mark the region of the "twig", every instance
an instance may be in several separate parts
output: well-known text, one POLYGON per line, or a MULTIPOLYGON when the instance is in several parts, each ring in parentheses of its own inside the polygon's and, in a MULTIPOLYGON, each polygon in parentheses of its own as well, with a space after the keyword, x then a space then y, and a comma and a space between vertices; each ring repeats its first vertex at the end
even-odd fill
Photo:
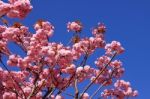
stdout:
POLYGON ((84 67, 86 65, 86 61, 87 61, 89 55, 87 51, 86 53, 83 60, 80 64, 80 66, 84 67))
POLYGON ((62 93, 69 96, 70 96, 74 98, 75 96, 71 94, 63 92, 62 93))
POLYGON ((74 86, 75 84, 75 95, 74 99, 78 99, 79 91, 77 86, 78 78, 76 76, 75 82, 74 86))
POLYGON ((55 87, 48 95, 49 98, 52 94, 53 94, 56 89, 55 87))

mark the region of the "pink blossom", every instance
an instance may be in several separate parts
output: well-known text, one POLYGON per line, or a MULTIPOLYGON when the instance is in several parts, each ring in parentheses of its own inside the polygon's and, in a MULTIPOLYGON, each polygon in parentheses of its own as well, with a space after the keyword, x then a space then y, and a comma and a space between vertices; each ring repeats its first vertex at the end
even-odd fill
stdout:
POLYGON ((91 66, 88 65, 84 66, 85 73, 86 71, 87 73, 90 69, 90 67, 91 66))
POLYGON ((14 18, 15 17, 19 18, 23 18, 31 11, 32 7, 29 0, 12 0, 14 1, 10 0, 10 3, 12 6, 11 10, 7 13, 7 16, 10 17, 14 18))
POLYGON ((66 72, 67 73, 73 74, 75 72, 76 68, 77 67, 73 64, 69 65, 71 66, 66 67, 66 69, 64 69, 66 72))
POLYGON ((31 92, 33 90, 31 88, 27 86, 28 87, 23 88, 24 93, 28 96, 31 92))
POLYGON ((114 41, 113 40, 110 44, 106 44, 105 48, 106 50, 106 54, 108 55, 112 55, 113 52, 117 52, 115 53, 120 54, 124 52, 124 48, 121 46, 120 42, 114 41))
POLYGON ((110 66, 112 66, 114 68, 120 68, 122 66, 122 62, 117 60, 116 60, 112 62, 111 61, 110 66))
POLYGON ((6 14, 6 13, 10 11, 11 7, 11 5, 7 3, 5 3, 2 1, 0 1, 0 13, 1 11, 0 16, 2 16, 6 14))
POLYGON ((89 99, 89 94, 88 93, 84 93, 82 97, 82 99, 89 99))
POLYGON ((58 95, 54 98, 57 99, 65 99, 60 95, 58 95))
POLYGON ((76 69, 76 73, 79 74, 83 71, 83 67, 79 67, 76 69))
POLYGON ((117 80, 115 84, 114 83, 115 88, 113 89, 108 90, 104 90, 104 92, 102 94, 103 97, 111 96, 112 95, 119 98, 120 99, 122 99, 126 97, 127 95, 127 97, 131 96, 132 97, 136 96, 138 93, 138 92, 133 90, 131 87, 130 83, 123 80, 117 80))
POLYGON ((94 36, 103 38, 104 36, 104 32, 105 34, 106 29, 105 25, 102 23, 98 23, 98 26, 93 29, 92 33, 94 36))
POLYGON ((3 95, 3 99, 16 99, 16 94, 11 92, 5 92, 3 95))
POLYGON ((83 28, 81 22, 79 21, 75 21, 73 22, 68 22, 67 27, 68 31, 81 32, 82 28, 83 28))
MULTIPOLYGON (((36 34, 41 33, 42 35, 46 34, 47 36, 51 37, 54 31, 54 26, 50 23, 47 21, 41 21, 37 22, 34 26, 34 27, 37 32, 38 33, 36 34)), ((41 34, 39 34, 39 35, 40 35, 41 34)))
POLYGON ((98 61, 95 61, 95 64, 100 67, 102 67, 107 64, 108 64, 109 60, 110 62, 110 57, 104 56, 101 57, 96 60, 98 61))
POLYGON ((138 96, 138 91, 136 90, 133 91, 133 96, 138 96))

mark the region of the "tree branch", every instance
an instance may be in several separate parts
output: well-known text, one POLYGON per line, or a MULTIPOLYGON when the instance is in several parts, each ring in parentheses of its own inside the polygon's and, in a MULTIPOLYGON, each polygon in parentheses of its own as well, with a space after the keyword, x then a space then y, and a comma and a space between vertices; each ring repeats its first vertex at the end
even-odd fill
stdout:
POLYGON ((75 84, 75 95, 74 99, 78 99, 79 91, 77 86, 78 78, 76 76, 75 82, 74 86, 75 84))

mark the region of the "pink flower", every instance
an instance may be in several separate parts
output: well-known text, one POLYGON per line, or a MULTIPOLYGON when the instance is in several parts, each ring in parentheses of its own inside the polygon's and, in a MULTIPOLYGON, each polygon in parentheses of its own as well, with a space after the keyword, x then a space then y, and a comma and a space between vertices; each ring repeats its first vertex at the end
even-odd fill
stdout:
POLYGON ((42 92, 38 92, 36 95, 36 99, 41 99, 42 97, 42 92))
POLYGON ((130 82, 127 82, 123 80, 117 80, 115 84, 114 85, 115 88, 114 89, 106 90, 108 89, 104 90, 104 91, 101 95, 104 97, 111 96, 115 97, 119 99, 123 99, 127 96, 128 97, 133 97, 138 95, 138 93, 135 89, 135 92, 131 87, 130 82))
POLYGON ((105 34, 106 29, 105 25, 102 23, 98 23, 98 26, 93 29, 92 34, 97 37, 102 37, 103 39, 104 36, 104 32, 105 34))
POLYGON ((10 0, 10 3, 12 7, 11 8, 11 9, 7 14, 8 17, 15 18, 13 17, 21 18, 21 19, 25 17, 31 10, 33 7, 31 5, 29 0, 10 0))
POLYGON ((64 70, 66 70, 66 74, 67 73, 73 74, 75 72, 76 66, 73 64, 72 64, 64 70))
POLYGON ((110 59, 110 57, 104 56, 101 57, 96 60, 98 61, 95 61, 95 64, 99 67, 101 67, 104 68, 102 67, 109 63, 110 59))
POLYGON ((54 98, 57 99, 65 99, 60 95, 58 95, 54 98))
POLYGON ((54 27, 51 23, 47 21, 39 20, 34 26, 34 27, 37 32, 39 29, 42 35, 46 34, 47 36, 51 37, 54 31, 54 27))
POLYGON ((87 72, 89 72, 90 68, 90 66, 89 65, 85 65, 84 67, 84 71, 87 72))
POLYGON ((11 55, 10 54, 9 59, 7 62, 8 65, 13 66, 17 66, 18 62, 20 58, 19 54, 18 56, 16 55, 11 55))
POLYGON ((138 96, 138 91, 136 90, 133 91, 133 96, 138 96))
POLYGON ((89 94, 88 93, 84 93, 82 97, 82 99, 89 99, 89 94))
POLYGON ((68 22, 67 27, 68 31, 81 32, 82 28, 83 28, 81 22, 79 21, 75 21, 73 22, 68 22))
POLYGON ((106 52, 107 55, 111 55, 115 52, 118 54, 120 54, 124 52, 124 48, 122 47, 120 42, 114 41, 113 40, 110 44, 106 44, 105 48, 106 52))
POLYGON ((10 11, 11 7, 11 5, 7 3, 5 3, 2 1, 0 1, 0 13, 1 11, 0 16, 2 16, 6 14, 6 13, 10 11))
POLYGON ((117 60, 116 60, 112 62, 111 61, 110 66, 112 66, 114 68, 120 68, 122 66, 122 62, 117 60))
POLYGON ((3 99, 16 99, 16 94, 11 92, 5 92, 3 95, 3 99))
POLYGON ((76 73, 79 74, 83 71, 83 67, 79 67, 76 69, 76 73))
POLYGON ((24 93, 27 95, 29 95, 31 93, 32 89, 31 88, 27 86, 28 87, 23 88, 24 93))

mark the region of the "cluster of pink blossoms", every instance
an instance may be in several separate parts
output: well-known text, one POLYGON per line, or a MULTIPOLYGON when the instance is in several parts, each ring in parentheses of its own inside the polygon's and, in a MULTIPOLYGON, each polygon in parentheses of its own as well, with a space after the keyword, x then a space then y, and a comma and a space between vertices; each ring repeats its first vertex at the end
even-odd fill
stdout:
MULTIPOLYGON (((83 27, 80 21, 69 22, 67 25, 67 29, 75 34, 73 37, 76 41, 72 41, 72 44, 70 46, 66 46, 61 43, 49 42, 50 37, 52 37, 54 30, 54 26, 50 22, 41 20, 34 25, 35 33, 30 33, 28 27, 21 24, 17 23, 11 26, 0 25, 0 73, 0 99, 64 99, 65 91, 72 87, 74 88, 75 92, 68 95, 76 99, 88 99, 92 96, 88 93, 88 89, 95 84, 106 86, 112 85, 116 81, 114 89, 107 89, 100 95, 104 98, 110 97, 115 97, 118 99, 123 99, 127 97, 137 96, 138 92, 132 89, 129 82, 126 82, 122 80, 116 80, 120 79, 124 72, 124 69, 120 60, 113 60, 114 57, 124 52, 124 49, 118 41, 113 41, 110 43, 105 42, 105 36, 106 28, 104 24, 99 24, 94 28, 92 32, 93 36, 91 37, 81 38, 80 35, 83 27), (95 61, 95 66, 92 66, 86 62, 89 57, 94 54, 96 49, 104 49, 106 53, 102 56, 98 57, 95 61), (16 44, 25 52, 25 56, 14 53, 8 48, 8 44, 12 42, 16 44), (79 93, 78 84, 85 81, 89 81, 89 85, 79 93), (7 58, 7 62, 4 62, 3 57, 7 58)), ((0 1, 0 10, 1 16, 6 15, 10 17, 24 18, 30 11, 32 7, 29 0, 9 0, 9 3, 5 3, 2 1, 0 1)))
POLYGON ((68 32, 71 31, 77 32, 81 32, 81 31, 83 27, 80 21, 77 21, 73 22, 68 22, 67 26, 68 32))
POLYGON ((113 89, 107 90, 106 88, 104 91, 101 95, 103 95, 101 96, 105 98, 103 99, 106 99, 110 96, 115 98, 116 99, 124 99, 125 97, 136 96, 138 95, 138 91, 137 90, 133 90, 131 87, 130 82, 127 82, 123 80, 117 80, 115 84, 114 85, 115 88, 113 89))
POLYGON ((6 3, 2 1, 0 1, 0 16, 2 16, 7 15, 8 17, 15 18, 23 18, 31 11, 32 7, 30 3, 30 0, 10 0, 8 1, 10 2, 6 3))

